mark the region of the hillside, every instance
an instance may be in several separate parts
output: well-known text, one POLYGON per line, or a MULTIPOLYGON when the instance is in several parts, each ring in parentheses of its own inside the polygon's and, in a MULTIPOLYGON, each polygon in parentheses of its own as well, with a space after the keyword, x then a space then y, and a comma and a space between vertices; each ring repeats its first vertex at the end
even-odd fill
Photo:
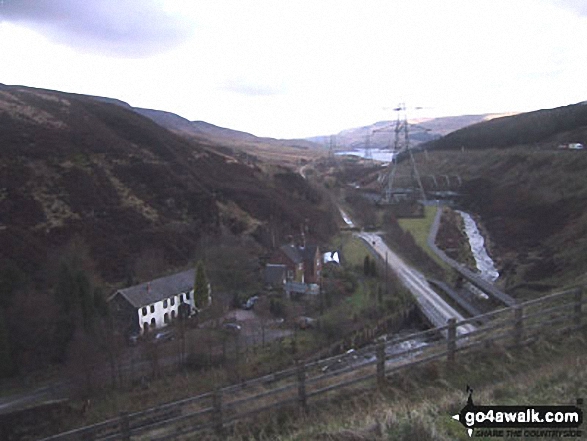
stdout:
POLYGON ((587 105, 578 104, 555 109, 539 111, 491 120, 462 129, 428 145, 429 149, 427 155, 417 155, 417 161, 424 181, 431 184, 430 175, 458 175, 462 178, 463 208, 479 216, 491 239, 494 256, 498 258, 502 275, 500 281, 510 291, 543 291, 554 287, 586 282, 585 267, 587 252, 587 182, 585 178, 587 155, 585 151, 562 150, 557 148, 560 143, 587 142, 587 105))
POLYGON ((199 136, 206 137, 204 136, 233 139, 244 141, 254 141, 257 139, 254 135, 244 132, 223 128, 203 121, 190 121, 174 113, 157 110, 141 108, 132 108, 138 113, 151 119, 167 129, 183 133, 189 135, 199 136))
POLYGON ((213 150, 229 156, 244 158, 250 161, 260 160, 276 164, 298 165, 301 160, 313 159, 324 153, 323 149, 317 144, 304 140, 286 140, 258 137, 248 133, 221 127, 202 121, 191 121, 173 113, 158 110, 139 108, 132 108, 138 113, 149 118, 158 124, 185 138, 195 140, 213 150))
POLYGON ((313 236, 326 237, 334 226, 334 220, 319 206, 321 198, 299 175, 284 168, 256 165, 212 152, 212 141, 205 143, 180 137, 125 106, 97 100, 92 97, 24 87, 0 85, 0 261, 15 266, 30 277, 42 278, 42 270, 53 253, 75 236, 81 237, 88 247, 101 277, 111 282, 126 280, 135 259, 146 249, 153 250, 171 267, 184 265, 191 259, 200 237, 228 230, 238 234, 247 233, 262 241, 268 236, 269 222, 278 226, 282 234, 298 230, 306 220, 313 236))
POLYGON ((576 142, 585 143, 587 139, 587 102, 551 109, 546 109, 488 120, 455 131, 429 144, 430 148, 448 149, 465 148, 486 148, 495 147, 502 148, 520 145, 531 145, 539 143, 546 147, 554 147, 558 144, 576 142))

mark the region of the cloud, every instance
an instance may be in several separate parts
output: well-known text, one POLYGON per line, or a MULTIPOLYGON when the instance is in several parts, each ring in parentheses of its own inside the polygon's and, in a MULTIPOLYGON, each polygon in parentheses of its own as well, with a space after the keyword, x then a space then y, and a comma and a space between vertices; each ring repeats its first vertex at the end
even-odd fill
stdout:
POLYGON ((8 21, 34 29, 55 42, 69 46, 79 50, 133 58, 139 58, 166 51, 181 43, 192 33, 186 22, 165 12, 161 3, 155 0, 93 0, 89 1, 71 0, 3 0, 0 4, 0 22, 8 21))

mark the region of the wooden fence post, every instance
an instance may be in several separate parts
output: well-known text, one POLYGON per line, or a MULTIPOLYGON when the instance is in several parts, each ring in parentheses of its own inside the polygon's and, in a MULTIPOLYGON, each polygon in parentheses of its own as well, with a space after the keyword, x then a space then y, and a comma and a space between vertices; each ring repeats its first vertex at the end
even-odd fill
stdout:
POLYGON ((130 426, 129 417, 127 412, 121 412, 120 415, 120 429, 121 439, 124 441, 130 441, 131 437, 130 432, 130 426))
POLYGON ((298 396, 300 408, 305 412, 307 411, 307 400, 305 383, 306 375, 306 367, 304 363, 297 361, 297 366, 298 388, 298 396))
POLYGON ((448 319, 447 340, 447 359, 448 363, 454 363, 455 359, 456 347, 456 320, 457 319, 453 318, 448 319))
POLYGON ((213 398, 213 404, 212 402, 213 411, 214 427, 215 431, 218 436, 223 436, 223 425, 222 402, 222 390, 218 388, 214 390, 212 398, 213 398))
POLYGON ((519 305, 514 305, 513 308, 514 315, 513 332, 513 336, 514 344, 517 348, 521 345, 523 337, 524 329, 523 322, 523 318, 524 314, 523 307, 519 305))
POLYGON ((578 288, 575 293, 574 319, 574 323, 577 328, 581 328, 582 316, 582 300, 583 288, 578 288))
POLYGON ((380 340, 376 346, 376 352, 377 362, 376 367, 377 383, 378 387, 382 387, 385 382, 385 344, 383 340, 380 340))

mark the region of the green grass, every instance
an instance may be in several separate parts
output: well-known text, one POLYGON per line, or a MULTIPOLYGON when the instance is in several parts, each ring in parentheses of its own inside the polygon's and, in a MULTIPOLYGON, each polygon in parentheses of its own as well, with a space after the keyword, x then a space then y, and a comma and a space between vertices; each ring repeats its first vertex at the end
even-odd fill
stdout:
POLYGON ((434 206, 424 206, 424 212, 425 216, 422 218, 408 218, 398 219, 398 222, 401 228, 405 231, 409 231, 412 235, 419 246, 437 263, 445 270, 450 270, 450 267, 435 254, 428 246, 427 240, 430 232, 431 227, 435 217, 438 207, 434 206))
POLYGON ((429 232, 438 208, 434 206, 424 206, 424 212, 425 216, 422 218, 406 218, 398 219, 399 224, 405 231, 409 231, 414 237, 416 241, 421 247, 425 247, 429 232))
POLYGON ((346 234, 342 233, 334 243, 341 246, 342 257, 346 265, 352 268, 362 267, 364 262, 365 256, 371 256, 371 252, 362 240, 350 234, 346 234))
POLYGON ((354 294, 347 298, 346 300, 349 305, 351 305, 354 311, 359 312, 368 307, 374 303, 377 291, 377 282, 374 280, 369 280, 367 281, 360 281, 358 284, 354 294))
MULTIPOLYGON (((377 390, 356 388, 341 392, 329 401, 311 404, 310 412, 303 416, 294 412, 274 414, 259 418, 255 425, 244 426, 227 438, 231 440, 257 439, 318 441, 323 440, 428 440, 449 441, 470 439, 461 424, 450 418, 466 404, 467 395, 465 390, 467 383, 473 387, 475 403, 481 405, 554 405, 575 404, 576 398, 587 395, 587 362, 585 338, 578 333, 569 336, 545 337, 534 344, 517 350, 494 347, 458 355, 455 366, 450 366, 443 362, 436 362, 401 372, 391 378, 384 388, 377 390), (252 437, 261 427, 266 436, 252 437)), ((487 441, 502 439, 476 437, 487 441)), ((521 439, 509 436, 508 440, 521 439)))
MULTIPOLYGON (((489 234, 490 247, 501 264, 512 269, 502 273, 502 283, 512 286, 522 282, 539 282, 561 286, 580 281, 584 273, 587 243, 584 239, 587 232, 587 213, 585 202, 587 198, 587 188, 584 171, 587 166, 587 155, 582 152, 559 151, 547 145, 539 146, 459 151, 431 151, 426 161, 418 157, 421 174, 458 175, 462 178, 467 195, 462 201, 464 210, 478 215, 489 234)), ((535 291, 534 296, 541 294, 535 291)))

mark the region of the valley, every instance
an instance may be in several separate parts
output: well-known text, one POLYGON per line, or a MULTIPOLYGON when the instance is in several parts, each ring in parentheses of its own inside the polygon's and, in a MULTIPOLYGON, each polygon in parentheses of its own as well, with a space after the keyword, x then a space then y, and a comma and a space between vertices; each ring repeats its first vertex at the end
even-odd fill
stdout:
MULTIPOLYGON (((470 270, 473 263, 464 243, 464 226, 452 208, 462 208, 474 216, 500 272, 496 285, 519 303, 585 283, 585 205, 584 152, 558 149, 559 142, 583 141, 582 107, 577 107, 577 127, 560 123, 541 136, 494 141, 495 147, 476 148, 475 136, 485 139, 484 123, 499 133, 499 121, 528 133, 528 115, 491 119, 439 139, 428 137, 413 148, 425 191, 439 195, 439 182, 458 182, 460 199, 440 203, 432 198, 424 205, 409 200, 396 204, 374 204, 384 167, 368 159, 329 156, 327 146, 318 146, 307 140, 272 140, 188 120, 163 112, 134 108, 114 100, 13 86, 0 86, 0 326, 0 348, 7 385, 17 378, 26 384, 0 400, 1 413, 48 399, 64 398, 69 416, 59 423, 64 430, 114 417, 113 412, 138 412, 164 402, 174 402, 218 388, 261 378, 302 360, 327 360, 370 346, 377 337, 391 337, 410 329, 443 327, 449 317, 461 322, 474 314, 463 305, 476 295, 427 242, 431 227, 444 216, 438 245, 470 270), (144 284, 148 296, 157 279, 194 267, 202 261, 206 267, 211 303, 195 312, 188 322, 171 321, 169 340, 158 344, 146 317, 138 335, 113 325, 112 293, 144 284), (269 288, 264 270, 283 265, 284 256, 319 248, 320 279, 307 285, 295 267, 287 283, 269 288), (327 264, 322 255, 339 253, 340 262, 327 264), (91 398, 93 408, 70 412, 91 398), (416 311, 414 293, 424 313, 416 311), (40 374, 48 364, 51 372, 40 374)), ((455 331, 458 337, 476 332, 484 321, 472 319, 455 331)), ((499 301, 476 300, 483 314, 498 308, 499 301)), ((411 174, 406 156, 397 160, 398 176, 411 174)), ((465 117, 448 121, 448 128, 476 118, 465 117)), ((346 370, 354 364, 338 358, 346 370)))

